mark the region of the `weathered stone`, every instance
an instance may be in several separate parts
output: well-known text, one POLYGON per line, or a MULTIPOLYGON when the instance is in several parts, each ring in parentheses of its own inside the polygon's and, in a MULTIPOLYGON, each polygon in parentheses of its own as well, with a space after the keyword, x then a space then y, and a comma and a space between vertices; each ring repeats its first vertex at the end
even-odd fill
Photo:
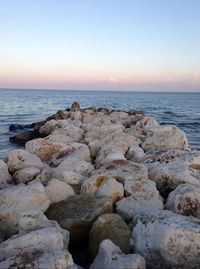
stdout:
POLYGON ((16 232, 18 223, 19 222, 20 214, 24 211, 28 209, 32 209, 37 208, 45 212, 49 206, 50 202, 45 193, 45 189, 41 183, 37 182, 26 186, 26 185, 22 184, 15 186, 10 187, 0 191, 0 217, 1 223, 5 225, 8 234, 12 234, 16 232))
POLYGON ((145 158, 145 154, 143 149, 140 147, 136 145, 131 145, 128 150, 126 154, 126 157, 128 160, 137 161, 135 162, 143 160, 145 158))
POLYGON ((71 106, 71 111, 75 112, 76 111, 80 110, 80 104, 78 102, 74 102, 71 106))
POLYGON ((72 196, 67 199, 66 200, 56 204, 52 204, 49 208, 46 213, 48 218, 55 220, 60 224, 60 226, 66 229, 70 232, 70 242, 74 243, 79 242, 86 239, 88 235, 90 229, 93 223, 97 218, 99 216, 105 213, 112 213, 112 204, 111 200, 105 197, 101 198, 96 198, 95 196, 84 194, 72 196))
POLYGON ((26 183, 35 179, 38 174, 40 174, 41 171, 38 168, 32 167, 28 168, 26 168, 19 170, 14 173, 13 178, 14 182, 18 184, 22 183, 26 183))
POLYGON ((142 145, 142 146, 145 150, 157 148, 162 149, 177 149, 184 150, 188 149, 188 142, 185 133, 181 130, 175 126, 170 125, 168 126, 156 127, 152 129, 147 132, 147 136, 145 141, 142 145))
POLYGON ((89 248, 90 252, 93 257, 96 257, 101 242, 106 239, 109 239, 122 250, 122 252, 126 253, 130 253, 130 236, 131 234, 129 229, 127 225, 124 221, 119 215, 115 214, 106 214, 102 215, 94 222, 89 234, 89 248))
POLYGON ((10 152, 9 153, 7 157, 8 161, 7 162, 8 167, 10 172, 13 173, 18 170, 21 169, 33 167, 40 169, 41 169, 45 166, 44 165, 40 159, 35 155, 28 152, 22 149, 17 149, 10 152))
POLYGON ((200 187, 189 184, 182 184, 178 186, 177 185, 176 189, 169 194, 165 207, 170 210, 178 214, 182 214, 187 216, 191 215, 195 217, 200 218, 200 187))
POLYGON ((7 164, 2 160, 0 160, 0 189, 1 189, 8 187, 11 183, 12 185, 12 179, 9 173, 7 164))
POLYGON ((94 261, 90 267, 90 269, 123 269, 127 268, 134 269, 146 269, 146 265, 145 261, 143 257, 137 254, 129 254, 127 255, 123 254, 119 247, 118 247, 109 240, 104 240, 100 245, 98 254, 94 261))
POLYGON ((57 179, 54 178, 50 180, 45 188, 45 190, 46 194, 49 199, 51 203, 57 203, 66 199, 71 196, 75 194, 71 186, 57 179))
POLYGON ((200 268, 200 244, 199 246, 200 238, 200 221, 197 219, 175 214, 169 211, 160 210, 158 211, 146 211, 134 216, 134 219, 137 223, 132 232, 132 243, 134 247, 134 251, 144 257, 147 263, 147 268, 158 269, 167 269, 171 268, 174 269, 178 268, 185 269, 196 269, 200 268))
POLYGON ((123 185, 115 180, 115 179, 111 177, 107 177, 102 175, 95 175, 97 176, 92 176, 92 177, 84 181, 81 187, 81 193, 85 193, 94 194, 94 192, 97 196, 98 197, 109 197, 112 199, 113 203, 119 200, 124 196, 124 192, 123 185))
POLYGON ((118 202, 117 203, 117 211, 125 220, 130 221, 134 216, 136 214, 142 210, 146 209, 147 210, 153 211, 159 209, 163 209, 163 200, 156 188, 156 186, 154 182, 149 180, 133 181, 135 180, 127 180, 125 183, 125 191, 128 195, 132 195, 130 197, 124 198, 118 202))

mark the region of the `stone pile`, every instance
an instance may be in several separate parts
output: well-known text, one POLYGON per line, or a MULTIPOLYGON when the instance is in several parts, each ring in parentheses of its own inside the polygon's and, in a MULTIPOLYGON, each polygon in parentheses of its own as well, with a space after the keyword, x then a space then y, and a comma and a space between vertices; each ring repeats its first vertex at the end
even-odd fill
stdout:
MULTIPOLYGON (((7 269, 13 268, 42 269, 78 269, 82 268, 99 269, 146 269, 200 269, 200 152, 189 148, 188 142, 184 132, 175 126, 161 126, 154 118, 137 111, 110 110, 106 108, 92 108, 81 109, 79 103, 74 103, 71 108, 58 112, 42 122, 30 125, 38 137, 31 140, 26 138, 25 148, 11 151, 4 160, 0 160, 0 268, 7 269)), ((19 130, 24 127, 16 126, 19 130)), ((21 140, 23 135, 18 134, 21 140)))

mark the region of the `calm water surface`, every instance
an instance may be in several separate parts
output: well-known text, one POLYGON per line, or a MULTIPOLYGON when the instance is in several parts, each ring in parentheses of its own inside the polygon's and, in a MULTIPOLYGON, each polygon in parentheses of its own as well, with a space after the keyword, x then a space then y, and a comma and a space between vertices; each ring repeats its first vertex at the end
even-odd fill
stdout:
POLYGON ((190 145, 194 149, 200 149, 200 93, 158 93, 136 92, 102 92, 80 91, 57 91, 47 90, 43 91, 35 90, 8 90, 0 89, 0 158, 4 158, 8 151, 17 147, 9 142, 9 125, 13 123, 20 124, 26 124, 42 120, 60 109, 64 109, 71 106, 72 102, 76 101, 80 103, 82 108, 91 106, 126 109, 135 109, 144 111, 145 114, 154 116, 160 124, 174 124, 186 132, 190 145))

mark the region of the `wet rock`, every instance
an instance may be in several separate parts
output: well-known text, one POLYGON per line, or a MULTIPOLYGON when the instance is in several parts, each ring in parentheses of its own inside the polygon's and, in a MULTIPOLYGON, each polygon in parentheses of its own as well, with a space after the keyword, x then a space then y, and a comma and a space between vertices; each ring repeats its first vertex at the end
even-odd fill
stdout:
POLYGON ((118 247, 109 240, 104 240, 100 245, 99 249, 99 253, 90 267, 90 269, 100 269, 98 268, 105 269, 118 269, 125 268, 142 269, 146 269, 146 265, 145 261, 143 257, 137 254, 129 254, 127 255, 123 254, 119 247, 118 247))
POLYGON ((45 189, 41 183, 37 182, 26 186, 26 185, 22 184, 15 186, 10 187, 0 191, 0 219, 2 224, 5 225, 8 234, 14 234, 17 230, 17 226, 19 221, 20 215, 22 212, 28 209, 32 209, 37 208, 44 212, 46 211, 49 206, 50 202, 45 193, 45 189))
POLYGON ((30 131, 24 131, 13 136, 11 136, 9 140, 11 141, 9 142, 11 142, 24 145, 27 141, 34 139, 41 136, 40 135, 38 132, 29 130, 30 131))
POLYGON ((175 214, 169 211, 159 210, 161 211, 154 211, 142 212, 133 218, 137 223, 132 232, 132 243, 134 247, 134 251, 144 257, 147 263, 147 268, 158 269, 162 268, 165 269, 171 268, 192 269, 198 269, 200 266, 200 249, 199 245, 200 239, 200 223, 198 219, 175 214))
POLYGON ((146 210, 153 211, 159 209, 163 209, 163 200, 158 191, 154 182, 149 180, 133 181, 135 180, 129 180, 125 181, 125 192, 130 196, 126 198, 124 198, 118 202, 117 203, 117 213, 122 216, 124 220, 129 221, 139 212, 144 209, 146 210))
POLYGON ((92 257, 96 257, 98 253, 99 246, 102 241, 106 239, 110 240, 121 249, 123 253, 130 253, 130 236, 131 234, 129 229, 127 225, 124 221, 119 215, 115 214, 106 214, 102 215, 94 222, 89 234, 89 247, 92 257))
POLYGON ((71 186, 57 179, 54 178, 50 180, 45 188, 45 190, 46 194, 49 199, 51 203, 57 203, 67 199, 69 197, 75 194, 71 186))
POLYGON ((26 151, 22 149, 17 149, 10 152, 9 153, 7 157, 8 160, 7 161, 8 168, 11 173, 13 173, 18 170, 21 169, 33 167, 40 169, 41 169, 45 166, 44 165, 41 160, 37 156, 26 151))
POLYGON ((200 187, 189 184, 180 184, 182 185, 177 186, 177 188, 169 194, 165 207, 171 211, 175 213, 185 215, 187 216, 191 215, 200 219, 200 187))
POLYGON ((70 232, 70 239, 72 244, 75 243, 80 242, 87 239, 89 231, 94 221, 101 215, 105 213, 112 213, 112 204, 111 200, 105 197, 100 198, 90 195, 84 194, 72 196, 67 199, 66 200, 56 204, 52 204, 49 208, 46 213, 47 217, 50 219, 56 220, 60 225, 62 227, 70 232))
POLYGON ((7 164, 2 160, 0 160, 0 189, 2 189, 8 187, 9 187, 10 184, 12 184, 12 179, 10 174, 9 173, 7 164))
POLYGON ((39 173, 40 175, 41 170, 37 169, 39 168, 29 167, 31 168, 27 168, 16 171, 13 176, 13 179, 16 184, 24 183, 28 183, 30 181, 34 180, 39 173))
POLYGON ((122 184, 118 182, 113 178, 112 177, 108 177, 101 175, 96 175, 98 176, 93 176, 90 178, 84 181, 81 187, 81 193, 85 193, 96 194, 98 198, 99 197, 108 197, 112 199, 113 203, 114 203, 119 200, 124 196, 124 189, 122 184))

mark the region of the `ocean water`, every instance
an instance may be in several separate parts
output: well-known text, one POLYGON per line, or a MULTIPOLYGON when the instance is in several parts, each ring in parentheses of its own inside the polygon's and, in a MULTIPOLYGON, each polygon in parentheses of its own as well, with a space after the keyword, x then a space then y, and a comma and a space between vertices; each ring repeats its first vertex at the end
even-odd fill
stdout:
POLYGON ((200 149, 200 93, 169 93, 147 92, 114 92, 68 91, 44 90, 14 90, 0 89, 0 158, 4 158, 8 151, 18 146, 15 145, 9 142, 9 137, 14 134, 9 132, 9 124, 26 124, 42 120, 59 110, 64 109, 71 106, 72 102, 76 101, 79 102, 82 108, 91 106, 112 108, 113 109, 135 109, 143 111, 147 115, 151 115, 155 117, 160 124, 174 124, 186 132, 189 142, 191 148, 196 149, 200 149))

